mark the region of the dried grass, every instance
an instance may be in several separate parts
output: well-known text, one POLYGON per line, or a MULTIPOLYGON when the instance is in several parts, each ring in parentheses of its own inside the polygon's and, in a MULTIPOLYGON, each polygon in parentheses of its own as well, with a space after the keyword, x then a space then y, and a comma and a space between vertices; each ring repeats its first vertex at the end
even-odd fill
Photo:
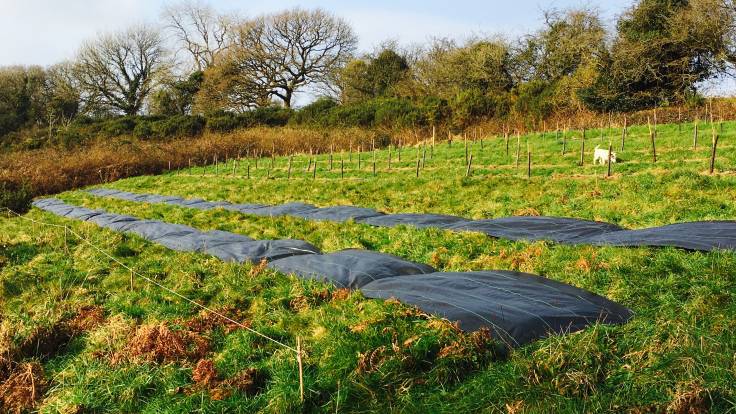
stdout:
POLYGON ((114 357, 114 361, 129 360, 143 360, 161 363, 165 363, 184 360, 194 361, 203 358, 209 351, 210 345, 208 340, 196 333, 185 330, 171 330, 165 323, 153 325, 143 325, 139 327, 129 340, 123 354, 119 354, 114 357))
POLYGON ((46 148, 35 150, 11 152, 0 156, 0 183, 13 188, 29 187, 33 196, 53 194, 80 187, 118 180, 126 177, 149 174, 157 174, 167 170, 187 167, 191 161, 192 165, 203 165, 212 162, 216 155, 220 161, 241 156, 263 156, 291 154, 297 152, 326 152, 333 148, 337 150, 369 144, 379 137, 375 131, 356 129, 336 129, 328 131, 284 128, 254 128, 226 134, 206 134, 200 137, 155 142, 123 137, 110 141, 100 141, 81 148, 72 149, 46 148))
POLYGON ((37 402, 42 398, 48 386, 48 383, 44 375, 43 367, 37 362, 30 362, 19 364, 9 375, 7 380, 0 384, 0 412, 17 413, 25 412, 35 407, 37 402))

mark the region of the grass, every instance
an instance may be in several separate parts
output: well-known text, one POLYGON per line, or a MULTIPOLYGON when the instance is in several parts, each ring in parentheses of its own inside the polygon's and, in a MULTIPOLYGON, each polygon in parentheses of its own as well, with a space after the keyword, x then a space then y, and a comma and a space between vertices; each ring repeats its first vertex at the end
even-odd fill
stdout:
MULTIPOLYGON (((602 294, 633 309, 637 316, 624 326, 595 326, 580 333, 544 339, 504 355, 480 336, 460 333, 448 324, 391 301, 370 300, 315 282, 306 282, 250 264, 226 264, 205 255, 174 252, 140 239, 32 210, 25 217, 72 227, 118 260, 165 285, 294 347, 297 335, 304 339, 306 399, 300 403, 296 359, 291 351, 221 322, 205 323, 197 309, 138 279, 134 291, 129 290, 129 272, 88 245, 66 236, 61 229, 42 227, 17 218, 0 219, 0 344, 12 358, 14 372, 35 361, 42 363, 46 387, 34 403, 40 412, 254 412, 620 412, 734 412, 736 373, 736 254, 729 252, 688 252, 676 249, 573 246, 495 240, 479 234, 313 222, 287 217, 265 219, 222 210, 198 211, 173 206, 140 204, 96 197, 83 192, 67 192, 58 196, 69 203, 198 227, 231 231, 259 238, 294 238, 306 240, 326 251, 355 247, 390 253, 448 270, 513 269, 539 274, 602 294), (102 310, 102 319, 78 329, 80 315, 90 308, 102 310), (206 341, 205 352, 172 346, 183 339, 188 343, 206 341), (205 379, 210 360, 216 374, 212 382, 205 379)), ((109 184, 111 188, 237 202, 275 203, 301 200, 323 206, 351 203, 391 212, 431 212, 485 218, 516 214, 544 214, 603 220, 635 228, 685 221, 736 218, 733 138, 736 124, 724 123, 715 175, 707 175, 709 139, 702 137, 698 151, 692 151, 691 125, 663 125, 658 129, 658 163, 652 163, 646 127, 633 127, 612 178, 605 178, 605 167, 590 165, 599 131, 589 131, 584 167, 579 167, 579 140, 571 139, 565 156, 553 134, 521 137, 522 161, 527 138, 533 155, 532 179, 527 179, 523 161, 515 168, 515 139, 506 157, 504 139, 490 138, 470 145, 474 166, 471 177, 465 177, 464 143, 438 144, 416 178, 416 149, 403 148, 401 164, 392 149, 392 169, 388 171, 388 150, 376 151, 377 175, 369 162, 357 170, 357 154, 344 153, 345 177, 341 178, 337 153, 329 172, 329 154, 317 156, 317 175, 305 171, 309 156, 294 156, 289 180, 287 158, 263 160, 244 159, 237 165, 198 167, 156 176, 135 177, 109 184), (245 177, 249 162, 251 179, 245 177)))

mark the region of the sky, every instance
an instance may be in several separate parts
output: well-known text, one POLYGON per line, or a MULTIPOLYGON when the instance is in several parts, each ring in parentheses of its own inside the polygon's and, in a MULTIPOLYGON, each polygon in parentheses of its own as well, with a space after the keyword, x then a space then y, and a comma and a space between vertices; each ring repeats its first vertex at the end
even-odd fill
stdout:
MULTIPOLYGON (((371 1, 337 0, 267 0, 251 1, 209 0, 209 4, 219 11, 233 11, 247 17, 295 7, 325 9, 347 20, 353 27, 359 39, 359 52, 371 51, 384 40, 395 40, 404 45, 425 42, 434 37, 447 37, 461 40, 472 36, 500 34, 510 39, 540 29, 543 23, 543 11, 554 8, 591 7, 599 10, 606 23, 612 25, 616 17, 633 4, 630 0, 425 0, 375 0, 371 1)), ((0 44, 0 66, 15 65, 49 65, 72 58, 81 43, 101 33, 123 29, 134 24, 160 22, 160 13, 167 0, 0 0, 0 38, 6 40, 0 44)), ((731 88, 718 83, 717 88, 731 88)))
MULTIPOLYGON (((473 35, 500 34, 510 38, 539 29, 543 22, 543 9, 588 6, 597 7, 606 19, 612 19, 630 5, 630 0, 558 0, 550 1, 534 0, 492 1, 470 0, 417 1, 379 0, 368 1, 332 0, 302 1, 283 0, 249 1, 211 0, 209 4, 220 11, 235 11, 245 16, 253 16, 295 7, 322 8, 342 17, 352 24, 360 40, 359 47, 360 51, 370 51, 384 40, 393 39, 402 44, 424 42, 433 37, 467 38, 473 35)), ((0 46, 0 66, 19 64, 49 65, 72 57, 83 40, 94 38, 99 33, 118 30, 140 22, 156 23, 167 0, 0 0, 0 38, 5 39, 0 46)))

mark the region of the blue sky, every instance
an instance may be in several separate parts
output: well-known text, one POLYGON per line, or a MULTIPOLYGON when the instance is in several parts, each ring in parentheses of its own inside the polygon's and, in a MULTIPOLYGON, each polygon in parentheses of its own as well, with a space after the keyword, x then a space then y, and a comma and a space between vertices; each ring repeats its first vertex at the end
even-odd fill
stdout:
MULTIPOLYGON (((542 11, 549 8, 588 6, 598 8, 609 21, 630 5, 632 1, 620 0, 557 0, 553 1, 531 0, 497 1, 464 0, 444 1, 429 0, 421 1, 343 1, 333 0, 301 1, 285 0, 251 1, 211 0, 210 4, 219 10, 231 10, 249 16, 300 6, 305 8, 320 7, 347 19, 353 26, 360 39, 360 49, 367 52, 383 40, 394 39, 403 44, 425 41, 435 35, 461 39, 472 35, 501 34, 509 38, 538 29, 542 23, 542 11)), ((0 66, 16 64, 34 64, 45 65, 72 58, 79 44, 101 32, 120 29, 135 23, 157 21, 164 0, 0 0, 0 38, 7 40, 0 45, 0 66)))

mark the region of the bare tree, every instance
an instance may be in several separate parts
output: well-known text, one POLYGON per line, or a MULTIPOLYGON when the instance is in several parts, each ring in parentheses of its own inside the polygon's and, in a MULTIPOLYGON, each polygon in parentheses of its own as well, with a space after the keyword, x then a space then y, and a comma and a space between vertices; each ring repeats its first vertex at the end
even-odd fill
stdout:
POLYGON ((169 5, 164 8, 163 15, 167 23, 167 29, 171 32, 181 48, 191 55, 196 70, 202 71, 214 64, 221 53, 227 49, 235 19, 225 14, 219 14, 209 6, 197 0, 185 0, 180 3, 169 5))
POLYGON ((166 69, 165 61, 166 55, 162 38, 159 31, 146 26, 139 26, 125 31, 106 35, 97 40, 86 43, 79 51, 75 65, 75 74, 81 90, 83 99, 88 110, 93 108, 105 111, 121 112, 127 115, 137 114, 143 106, 146 98, 154 88, 157 77, 166 69))
POLYGON ((263 16, 247 22, 239 26, 229 61, 235 72, 252 88, 256 90, 255 96, 263 96, 264 92, 281 100, 286 107, 290 107, 294 93, 299 89, 308 85, 317 86, 324 86, 334 80, 334 73, 348 62, 354 52, 357 41, 352 29, 347 22, 319 9, 310 11, 297 8, 276 14, 263 16))

